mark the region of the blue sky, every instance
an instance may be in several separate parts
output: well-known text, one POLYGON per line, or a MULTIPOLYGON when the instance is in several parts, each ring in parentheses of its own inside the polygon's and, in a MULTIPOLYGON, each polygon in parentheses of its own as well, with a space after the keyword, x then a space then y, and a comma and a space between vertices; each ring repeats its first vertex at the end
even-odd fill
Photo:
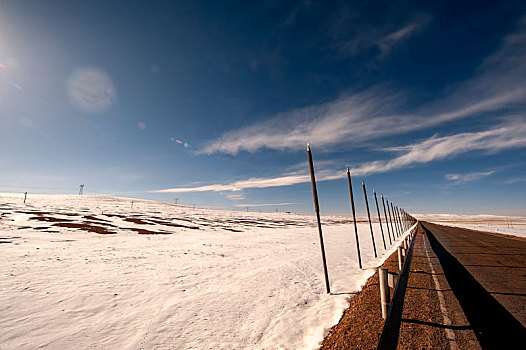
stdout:
MULTIPOLYGON (((311 212, 313 208, 305 145, 312 144, 322 213, 349 214, 349 203, 345 169, 350 163, 357 195, 361 200, 360 183, 364 178, 370 193, 373 188, 412 213, 475 213, 526 215, 526 9, 525 1, 448 1, 440 2, 404 1, 333 2, 319 1, 199 2, 191 1, 1 1, 0 10, 0 192, 76 193, 82 183, 87 194, 112 194, 183 203, 211 207, 311 212)), ((358 211, 364 213, 363 200, 358 202, 358 211)))

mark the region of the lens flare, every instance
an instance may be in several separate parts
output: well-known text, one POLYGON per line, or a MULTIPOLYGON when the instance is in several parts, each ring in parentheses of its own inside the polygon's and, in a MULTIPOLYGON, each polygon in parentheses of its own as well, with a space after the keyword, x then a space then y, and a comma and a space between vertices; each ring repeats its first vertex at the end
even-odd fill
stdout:
POLYGON ((0 79, 4 80, 7 84, 14 88, 18 90, 23 91, 23 87, 21 83, 23 80, 23 72, 20 65, 17 60, 12 57, 5 57, 0 62, 0 79))
POLYGON ((173 137, 171 137, 171 140, 181 145, 188 151, 192 148, 191 146, 188 142, 182 141, 173 137))
POLYGON ((147 126, 146 125, 144 122, 139 122, 137 125, 139 129, 144 130, 145 130, 147 126))
POLYGON ((23 87, 19 85, 8 79, 4 79, 5 81, 6 82, 13 87, 21 91, 23 90, 23 87))
POLYGON ((86 113, 100 113, 104 112, 110 108, 116 99, 116 90, 112 81, 107 74, 97 69, 91 68, 85 68, 76 71, 70 76, 67 85, 70 100, 73 106, 86 113))

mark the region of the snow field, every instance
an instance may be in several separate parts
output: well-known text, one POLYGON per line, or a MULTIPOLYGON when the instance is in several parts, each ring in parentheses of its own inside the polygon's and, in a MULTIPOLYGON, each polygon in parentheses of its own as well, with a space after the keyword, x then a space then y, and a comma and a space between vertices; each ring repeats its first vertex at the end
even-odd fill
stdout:
POLYGON ((511 235, 521 237, 526 237, 526 217, 514 216, 482 215, 468 215, 446 214, 420 214, 414 216, 418 218, 418 219, 444 225, 466 228, 480 231, 497 233, 511 235))
POLYGON ((26 206, 21 203, 20 196, 0 194, 0 242, 1 259, 0 266, 0 317, 4 326, 0 335, 0 349, 33 349, 37 347, 53 349, 106 349, 110 348, 129 349, 151 348, 162 349, 315 349, 327 330, 338 321, 352 293, 357 292, 380 264, 396 249, 395 244, 384 251, 378 223, 373 225, 379 258, 374 259, 368 222, 358 224, 364 269, 358 269, 353 225, 346 222, 350 218, 324 217, 323 229, 332 295, 326 295, 315 217, 288 214, 231 212, 189 208, 136 199, 132 209, 130 199, 92 196, 30 195, 26 206), (117 234, 103 235, 73 228, 54 226, 55 222, 35 220, 34 217, 52 217, 77 223, 86 221, 90 221, 104 220, 117 234), (148 225, 127 221, 130 217, 137 219, 157 218, 157 222, 185 224, 199 229, 152 224, 148 225), (129 228, 141 228, 170 234, 140 235, 129 228))

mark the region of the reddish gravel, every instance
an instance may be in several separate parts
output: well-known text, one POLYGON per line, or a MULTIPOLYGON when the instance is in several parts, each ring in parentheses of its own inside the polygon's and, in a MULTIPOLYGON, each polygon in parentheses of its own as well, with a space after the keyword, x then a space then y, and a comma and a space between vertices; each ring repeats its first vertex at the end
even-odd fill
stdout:
MULTIPOLYGON (((375 348, 380 338, 384 322, 381 316, 379 284, 377 273, 369 279, 363 289, 357 294, 351 298, 349 307, 344 313, 339 323, 332 328, 322 344, 321 349, 371 349, 375 348)), ((388 268, 389 270, 398 272, 398 263, 396 254, 392 254, 382 266, 388 268)))
MULTIPOLYGON (((397 349, 465 349, 496 348, 513 348, 526 332, 518 320, 524 320, 524 308, 516 307, 525 303, 525 294, 516 293, 515 290, 524 290, 524 279, 519 278, 526 266, 524 258, 524 240, 516 240, 504 235, 490 234, 469 230, 426 224, 433 232, 433 236, 420 225, 418 227, 405 297, 397 349), (455 264, 444 249, 437 248, 435 234, 452 253, 458 255, 463 265, 455 264), (480 302, 474 311, 470 303, 474 300, 468 300, 461 294, 468 290, 474 295, 470 298, 480 302), (492 309, 474 316, 474 312, 484 311, 483 305, 491 305, 492 309), (486 330, 502 328, 500 335, 486 330), (503 274, 490 273, 498 268, 503 274), (486 289, 479 286, 476 279, 480 280, 486 289), (509 334, 511 325, 517 329, 509 334), (470 272, 463 272, 465 266, 470 272), (499 347, 492 346, 499 343, 499 347)), ((381 317, 378 275, 374 274, 367 282, 363 290, 351 299, 349 308, 345 311, 339 323, 332 328, 322 344, 321 349, 376 349, 384 323, 381 317)), ((383 266, 398 273, 396 256, 392 254, 383 266)))

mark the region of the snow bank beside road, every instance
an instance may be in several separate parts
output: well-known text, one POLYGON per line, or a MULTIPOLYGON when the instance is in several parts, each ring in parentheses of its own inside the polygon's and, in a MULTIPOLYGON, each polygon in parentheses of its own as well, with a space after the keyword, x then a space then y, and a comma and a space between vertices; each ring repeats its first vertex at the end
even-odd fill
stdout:
POLYGON ((0 336, 0 348, 32 349, 37 347, 57 349, 81 348, 236 349, 314 349, 321 342, 325 330, 337 322, 347 304, 346 299, 359 289, 394 248, 384 251, 378 224, 374 226, 379 257, 374 259, 368 223, 358 225, 364 270, 358 270, 353 226, 343 217, 324 217, 324 234, 333 296, 325 294, 317 230, 313 217, 278 213, 249 213, 195 209, 151 201, 135 200, 132 209, 130 199, 93 196, 31 195, 24 206, 18 196, 0 194, 0 219, 1 245, 0 314, 3 324, 0 336), (101 226, 113 233, 104 235, 84 230, 88 226, 101 226), (141 232, 163 233, 157 235, 137 234, 141 232))
POLYGON ((526 217, 487 215, 467 215, 445 214, 419 214, 414 216, 420 220, 427 221, 438 224, 471 229, 480 231, 498 233, 512 235, 522 237, 526 237, 526 217))

